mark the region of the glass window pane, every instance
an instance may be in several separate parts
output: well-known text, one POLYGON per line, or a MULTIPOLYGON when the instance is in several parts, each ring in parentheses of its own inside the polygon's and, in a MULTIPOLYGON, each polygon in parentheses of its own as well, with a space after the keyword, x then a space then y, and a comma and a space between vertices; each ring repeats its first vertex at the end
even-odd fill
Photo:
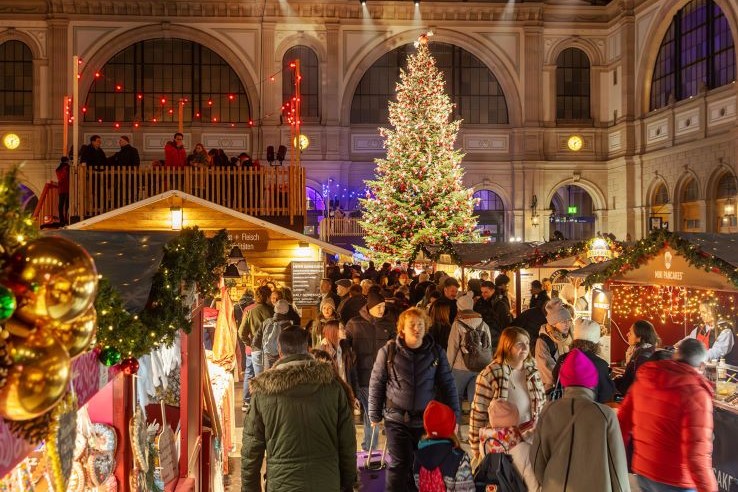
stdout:
POLYGON ((140 121, 177 122, 179 101, 184 103, 183 123, 196 121, 224 123, 247 123, 251 118, 250 106, 244 87, 234 70, 215 52, 194 42, 178 39, 155 39, 140 42, 130 46, 110 59, 100 71, 101 77, 95 80, 87 96, 84 121, 129 122, 140 121))
POLYGON ((590 120, 590 63, 588 57, 582 50, 575 48, 567 48, 560 53, 557 59, 556 80, 557 112, 557 120, 590 120))
MULTIPOLYGON (((508 111, 503 91, 496 77, 477 57, 460 47, 443 43, 430 43, 430 50, 437 62, 437 66, 444 74, 446 84, 445 88, 455 106, 455 117, 463 118, 465 124, 509 124, 508 111), (494 101, 494 104, 485 104, 486 100, 494 101)), ((396 86, 399 80, 400 68, 405 66, 407 58, 416 49, 411 45, 405 45, 385 54, 368 69, 357 86, 352 102, 351 123, 384 124, 388 122, 387 102, 394 99, 396 86), (360 110, 360 105, 363 98, 368 98, 377 110, 369 112, 360 110)))
POLYGON ((33 117, 33 60, 31 50, 21 41, 11 40, 0 44, 0 119, 11 120, 23 120, 30 121, 33 117))

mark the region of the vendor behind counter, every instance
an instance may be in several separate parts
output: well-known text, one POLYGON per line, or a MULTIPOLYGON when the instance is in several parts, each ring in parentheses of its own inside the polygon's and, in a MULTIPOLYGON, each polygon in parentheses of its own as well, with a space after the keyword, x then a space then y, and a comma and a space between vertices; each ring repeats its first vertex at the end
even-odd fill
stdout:
MULTIPOLYGON (((717 360, 724 358, 726 363, 734 366, 738 366, 738 344, 736 343, 735 326, 721 311, 719 305, 714 301, 704 300, 699 303, 699 313, 702 321, 701 325, 694 328, 686 338, 694 338, 702 342, 708 350, 708 360, 717 360)), ((676 343, 677 347, 681 341, 676 343)))

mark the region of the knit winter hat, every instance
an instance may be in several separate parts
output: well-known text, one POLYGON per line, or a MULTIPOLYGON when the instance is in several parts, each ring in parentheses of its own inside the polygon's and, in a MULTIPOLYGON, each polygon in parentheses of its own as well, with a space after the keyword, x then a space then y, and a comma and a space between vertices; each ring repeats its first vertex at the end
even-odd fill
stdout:
POLYGON ((452 409, 448 406, 435 400, 431 400, 424 411, 423 420, 425 430, 428 436, 435 438, 449 438, 454 434, 456 423, 456 418, 452 409))
POLYGON ((275 303, 274 308, 274 312, 277 314, 286 314, 289 310, 289 304, 286 300, 282 299, 280 299, 275 303))
POLYGON ((546 304, 546 320, 552 326, 560 322, 570 321, 572 317, 569 311, 565 308, 561 299, 555 297, 546 304))
POLYGON ((335 312, 336 306, 334 301, 331 297, 327 297, 325 298, 324 298, 320 305, 320 310, 322 311, 323 306, 326 305, 330 305, 333 309, 335 312))
POLYGON ((458 310, 473 310, 474 302, 473 296, 473 292, 469 291, 466 294, 457 298, 457 304, 458 310))
POLYGON ((589 357, 578 349, 573 349, 567 356, 560 369, 559 375, 559 379, 563 387, 576 386, 580 386, 588 388, 595 388, 598 383, 598 373, 594 364, 589 357))
POLYGON ((601 336, 601 332, 600 325, 596 322, 587 318, 579 318, 575 320, 573 330, 573 340, 585 340, 594 343, 599 343, 601 336))
POLYGON ((375 291, 370 291, 367 298, 367 310, 370 310, 377 305, 385 302, 384 296, 375 291))
POLYGON ((519 410, 515 405, 505 400, 499 399, 493 399, 488 406, 488 415, 490 426, 498 428, 518 426, 519 422, 519 410))

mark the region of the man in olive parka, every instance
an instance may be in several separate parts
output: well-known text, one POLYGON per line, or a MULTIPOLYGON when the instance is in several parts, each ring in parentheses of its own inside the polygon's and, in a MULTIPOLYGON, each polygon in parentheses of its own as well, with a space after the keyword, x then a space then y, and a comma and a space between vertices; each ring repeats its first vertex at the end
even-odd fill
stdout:
POLYGON ((260 491, 262 462, 266 451, 266 491, 300 491, 304 492, 351 491, 356 480, 356 442, 352 405, 332 366, 328 363, 314 360, 308 353, 308 336, 303 329, 293 326, 283 330, 278 339, 280 358, 273 367, 251 380, 251 406, 245 418, 242 451, 242 492, 260 491))

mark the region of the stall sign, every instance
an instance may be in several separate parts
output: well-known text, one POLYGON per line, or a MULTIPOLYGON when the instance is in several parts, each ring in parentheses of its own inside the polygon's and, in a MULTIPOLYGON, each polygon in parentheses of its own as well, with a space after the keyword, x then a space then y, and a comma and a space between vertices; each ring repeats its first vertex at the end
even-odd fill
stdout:
POLYGON ((713 462, 713 470, 716 476, 719 491, 724 492, 734 492, 738 491, 738 462, 735 458, 735 443, 738 442, 738 415, 730 411, 719 408, 715 408, 714 413, 714 433, 713 452, 712 456, 713 462))
POLYGON ((324 269, 322 261, 293 261, 291 264, 291 283, 294 302, 298 305, 310 305, 317 304, 320 300, 321 296, 320 291, 320 283, 323 277, 324 269))
POLYGON ((228 238, 232 245, 240 248, 242 253, 253 252, 260 252, 267 251, 268 247, 268 232, 264 229, 248 229, 244 230, 227 230, 228 238))
POLYGON ((591 319, 595 321, 601 325, 606 326, 609 324, 610 308, 610 292, 598 289, 594 289, 592 293, 592 302, 591 319))
POLYGON ((613 278, 622 281, 655 285, 686 287, 696 287, 704 289, 710 289, 735 291, 735 287, 722 274, 703 270, 690 265, 684 257, 676 251, 669 247, 665 247, 658 253, 636 269, 628 271, 613 278))
POLYGON ((596 237, 588 242, 586 248, 586 255, 590 263, 600 263, 609 260, 613 258, 613 253, 611 245, 607 239, 599 237, 596 237))

